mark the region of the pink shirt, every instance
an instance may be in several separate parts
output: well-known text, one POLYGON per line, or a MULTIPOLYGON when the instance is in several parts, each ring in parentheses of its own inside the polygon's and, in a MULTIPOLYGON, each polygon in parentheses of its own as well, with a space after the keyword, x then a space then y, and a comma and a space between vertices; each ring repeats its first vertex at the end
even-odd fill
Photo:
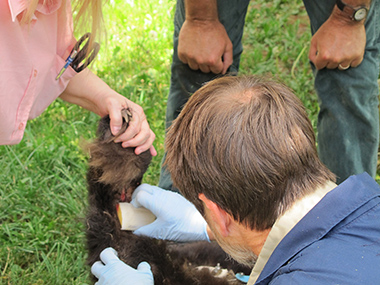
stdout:
POLYGON ((21 26, 19 22, 28 0, 0 0, 0 144, 16 144, 20 142, 23 136, 27 120, 38 116, 63 92, 71 78, 77 73, 69 67, 59 80, 54 80, 64 64, 66 59, 75 43, 73 36, 71 5, 70 0, 67 0, 66 10, 61 4, 66 2, 61 0, 46 1, 47 5, 39 4, 31 23, 21 26))

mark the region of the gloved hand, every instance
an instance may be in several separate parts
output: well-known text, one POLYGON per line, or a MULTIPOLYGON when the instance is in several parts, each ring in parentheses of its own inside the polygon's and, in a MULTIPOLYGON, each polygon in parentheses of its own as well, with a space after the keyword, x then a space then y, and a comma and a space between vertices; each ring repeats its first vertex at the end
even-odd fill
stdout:
POLYGON ((154 238, 185 242, 188 241, 196 241, 205 240, 209 241, 206 228, 207 224, 205 220, 192 203, 191 203, 182 196, 177 193, 171 192, 158 187, 147 184, 142 184, 133 193, 131 203, 136 207, 144 207, 151 211, 157 218, 153 223, 142 227, 133 232, 137 235, 142 235, 149 236, 154 238))
POLYGON ((129 266, 120 260, 117 256, 117 252, 112 248, 106 248, 101 252, 100 257, 101 261, 98 261, 93 264, 91 268, 91 271, 94 276, 100 280, 94 284, 97 285, 121 285, 125 284, 132 285, 154 285, 154 280, 153 275, 150 269, 150 265, 146 262, 142 262, 138 265, 137 270, 129 266))

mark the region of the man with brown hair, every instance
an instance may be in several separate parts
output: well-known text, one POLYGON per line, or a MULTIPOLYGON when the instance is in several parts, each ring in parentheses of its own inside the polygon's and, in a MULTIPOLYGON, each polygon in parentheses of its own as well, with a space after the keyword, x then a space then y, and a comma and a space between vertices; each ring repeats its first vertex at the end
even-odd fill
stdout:
MULTIPOLYGON (((359 174, 365 171, 375 178, 376 174, 379 142, 379 87, 378 83, 380 51, 380 0, 303 0, 310 22, 312 37, 310 42, 309 57, 314 76, 314 87, 319 99, 318 130, 318 146, 320 159, 337 177, 338 185, 353 174, 359 174)), ((277 13, 273 17, 274 22, 282 13, 287 1, 212 0, 177 0, 174 19, 173 50, 170 89, 167 102, 166 119, 166 126, 169 127, 191 95, 205 83, 224 74, 235 74, 239 71, 240 61, 243 50, 242 42, 247 10, 250 2, 256 18, 262 18, 261 10, 271 5, 277 13)), ((173 185, 169 172, 162 166, 159 187, 170 190, 178 191, 173 185)), ((260 19, 257 23, 250 16, 246 23, 254 24, 257 31, 265 27, 259 27, 260 19)), ((255 30, 251 36, 256 37, 255 30)))
MULTIPOLYGON (((374 284, 380 280, 380 187, 368 174, 354 175, 338 186, 334 182, 334 176, 318 159, 313 130, 302 103, 289 89, 282 84, 253 77, 224 77, 208 83, 193 95, 167 134, 167 153, 166 164, 178 189, 195 207, 178 194, 145 184, 139 187, 134 194, 132 204, 150 209, 157 217, 156 221, 134 232, 158 238, 184 241, 189 240, 216 239, 225 251, 238 261, 254 267, 247 284, 374 284), (205 218, 209 227, 206 235, 206 224, 201 215, 205 218)), ((145 271, 135 270, 113 257, 112 262, 97 266, 93 271, 101 280, 127 280, 132 284, 134 280, 139 280, 140 284, 152 284, 152 277, 145 271)))

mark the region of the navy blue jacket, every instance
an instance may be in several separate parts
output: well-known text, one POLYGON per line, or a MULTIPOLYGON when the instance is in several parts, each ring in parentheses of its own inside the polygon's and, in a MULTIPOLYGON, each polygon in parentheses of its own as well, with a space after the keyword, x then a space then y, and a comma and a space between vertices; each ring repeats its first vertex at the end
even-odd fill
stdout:
POLYGON ((380 187, 367 173, 356 176, 352 176, 327 194, 283 239, 272 254, 255 284, 303 284, 307 285, 316 284, 380 284, 380 187))

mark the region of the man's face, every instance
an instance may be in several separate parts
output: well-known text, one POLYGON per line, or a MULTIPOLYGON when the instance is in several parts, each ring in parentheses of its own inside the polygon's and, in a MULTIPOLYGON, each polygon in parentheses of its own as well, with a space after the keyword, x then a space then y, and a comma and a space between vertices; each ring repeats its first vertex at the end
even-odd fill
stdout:
POLYGON ((213 233, 216 240, 221 247, 228 255, 239 263, 251 267, 253 267, 258 257, 249 249, 247 245, 243 244, 239 244, 237 240, 230 236, 226 238, 221 235, 215 226, 211 218, 209 218, 206 210, 205 218, 210 228, 213 233))

